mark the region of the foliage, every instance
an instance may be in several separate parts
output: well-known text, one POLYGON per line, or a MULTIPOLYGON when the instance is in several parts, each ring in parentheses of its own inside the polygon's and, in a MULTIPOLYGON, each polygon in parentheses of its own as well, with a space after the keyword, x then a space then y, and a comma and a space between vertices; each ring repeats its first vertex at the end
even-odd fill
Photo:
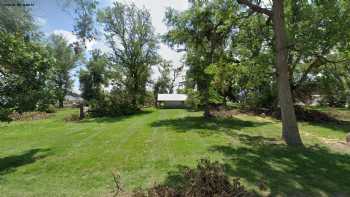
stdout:
POLYGON ((52 81, 53 81, 55 97, 59 103, 59 107, 62 108, 65 97, 68 93, 72 91, 72 82, 73 82, 71 78, 70 73, 77 65, 78 56, 74 52, 73 48, 70 46, 65 38, 60 35, 56 35, 52 34, 50 38, 50 42, 48 48, 51 54, 55 59, 55 62, 53 70, 53 77, 52 81))
POLYGON ((172 46, 185 47, 186 53, 186 63, 189 67, 188 78, 192 78, 195 83, 196 87, 201 95, 203 104, 206 110, 204 115, 208 115, 207 107, 210 101, 209 100, 211 77, 205 73, 205 69, 211 64, 218 62, 228 43, 226 41, 229 35, 233 33, 236 19, 234 14, 237 8, 231 1, 218 0, 216 1, 190 1, 190 6, 187 10, 180 12, 170 8, 167 10, 165 20, 169 30, 164 37, 165 41, 172 46))
POLYGON ((113 51, 112 56, 113 65, 112 69, 117 74, 112 78, 119 88, 125 89, 130 96, 133 108, 137 108, 143 104, 146 91, 146 86, 149 80, 151 72, 151 66, 158 63, 157 45, 158 41, 154 33, 154 29, 151 23, 150 13, 145 9, 139 9, 133 4, 123 4, 118 2, 114 2, 113 6, 105 9, 99 13, 99 21, 104 27, 106 38, 113 51))
POLYGON ((199 110, 201 107, 201 101, 199 92, 195 91, 192 89, 188 89, 186 92, 188 96, 187 100, 186 101, 186 105, 193 109, 194 110, 199 110))
MULTIPOLYGON (((11 34, 18 34, 24 36, 27 40, 31 38, 35 39, 37 38, 39 34, 37 31, 38 27, 35 23, 34 17, 32 16, 30 7, 26 6, 7 6, 1 5, 0 8, 0 31, 3 32, 11 34)), ((26 2, 23 0, 12 0, 11 3, 14 4, 22 4, 26 2)))
POLYGON ((171 72, 171 66, 172 68, 171 62, 164 60, 159 64, 158 69, 160 75, 156 81, 155 80, 154 89, 154 95, 157 96, 157 94, 166 94, 171 92, 169 90, 171 85, 171 80, 170 76, 171 72))
POLYGON ((11 122, 12 120, 9 116, 11 115, 12 111, 12 110, 7 108, 1 107, 0 110, 0 121, 7 122, 11 122))
POLYGON ((82 97, 84 99, 87 101, 93 100, 97 100, 103 97, 103 86, 108 84, 109 77, 108 70, 108 65, 109 63, 106 56, 99 51, 97 50, 96 50, 92 52, 92 57, 87 64, 86 69, 81 69, 79 75, 80 88, 82 97))
POLYGON ((90 114, 94 117, 115 117, 125 115, 129 115, 134 113, 138 111, 138 109, 134 107, 134 106, 131 101, 130 97, 128 93, 122 90, 118 90, 114 89, 110 94, 107 94, 102 97, 98 99, 94 99, 89 101, 89 107, 90 105, 89 114, 90 114))
POLYGON ((76 55, 81 54, 84 50, 84 46, 86 49, 86 42, 91 41, 97 39, 98 33, 96 27, 96 18, 97 8, 99 1, 97 0, 62 0, 60 2, 64 10, 70 12, 74 12, 71 13, 74 17, 73 33, 76 35, 79 40, 71 44, 76 55))
POLYGON ((149 107, 155 106, 154 105, 156 101, 156 97, 157 98, 155 94, 153 93, 155 92, 147 91, 146 92, 146 93, 144 101, 144 106, 149 107))
POLYGON ((46 108, 52 101, 51 96, 53 92, 49 82, 52 73, 51 69, 55 60, 50 55, 46 48, 39 43, 27 41, 22 36, 10 34, 4 32, 0 32, 0 85, 1 107, 11 108, 19 112, 30 111, 46 108))
POLYGON ((57 110, 55 106, 53 105, 49 105, 45 110, 46 113, 53 113, 57 112, 57 110))
MULTIPOLYGON (((333 100, 338 100, 340 105, 344 106, 344 94, 349 95, 347 86, 344 89, 344 82, 349 80, 349 72, 343 69, 349 65, 349 56, 345 55, 350 49, 349 44, 349 18, 350 5, 348 1, 337 0, 333 2, 326 1, 308 2, 304 1, 298 2, 289 0, 287 4, 286 17, 288 24, 288 29, 290 46, 289 63, 291 65, 291 73, 293 81, 294 94, 298 99, 308 93, 321 94, 333 100), (330 84, 334 83, 332 87, 325 85, 325 81, 330 84), (339 98, 331 98, 337 95, 343 95, 339 98)), ((327 104, 334 105, 332 101, 327 104)))
POLYGON ((75 13, 76 13, 74 29, 75 34, 85 42, 85 40, 89 40, 90 41, 94 39, 95 39, 96 35, 97 34, 95 28, 94 30, 94 25, 96 12, 96 8, 98 4, 98 1, 94 0, 71 0, 76 4, 75 13))

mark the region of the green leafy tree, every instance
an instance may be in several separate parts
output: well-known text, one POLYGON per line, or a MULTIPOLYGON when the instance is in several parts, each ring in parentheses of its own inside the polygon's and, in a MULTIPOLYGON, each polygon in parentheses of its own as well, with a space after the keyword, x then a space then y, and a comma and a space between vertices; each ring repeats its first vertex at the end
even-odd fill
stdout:
POLYGON ((49 82, 52 73, 51 73, 54 60, 50 55, 47 49, 39 43, 29 42, 25 40, 22 36, 9 34, 8 33, 0 32, 0 93, 1 107, 10 108, 19 112, 32 111, 38 109, 44 110, 51 103, 52 93, 52 89, 49 82))
POLYGON ((273 0, 272 10, 267 9, 255 4, 248 0, 238 0, 238 3, 248 6, 252 11, 260 13, 265 15, 271 19, 273 24, 274 38, 276 58, 277 78, 279 103, 281 108, 282 120, 282 136, 288 145, 296 145, 294 146, 302 145, 302 141, 299 132, 295 113, 290 81, 290 77, 288 61, 288 47, 287 34, 285 22, 284 7, 284 0, 273 0))
POLYGON ((164 61, 161 62, 158 67, 158 71, 160 75, 156 81, 155 82, 154 87, 155 97, 158 93, 162 94, 166 94, 170 92, 169 91, 171 80, 170 76, 171 74, 171 66, 170 62, 164 60, 164 61))
POLYGON ((237 0, 238 3, 247 6, 249 10, 263 15, 267 20, 267 24, 272 24, 274 36, 270 35, 271 43, 275 45, 275 49, 270 45, 276 57, 276 72, 279 96, 279 102, 282 114, 283 130, 283 137, 289 145, 298 145, 302 144, 298 132, 293 105, 293 101, 309 95, 305 94, 317 91, 318 86, 314 79, 329 66, 342 62, 343 60, 333 59, 334 53, 338 54, 348 50, 349 36, 349 2, 341 0, 333 1, 311 1, 273 0, 270 8, 266 5, 262 6, 260 1, 246 0, 237 0))
POLYGON ((100 100, 103 96, 103 86, 104 86, 108 85, 109 77, 107 70, 108 71, 108 63, 107 57, 97 50, 96 50, 92 52, 92 56, 91 60, 87 63, 86 69, 81 69, 80 72, 79 79, 80 83, 80 87, 82 98, 89 102, 89 101, 96 100, 100 100))
POLYGON ((158 43, 157 38, 154 33, 154 29, 151 23, 151 18, 149 12, 145 9, 139 9, 133 4, 128 5, 117 2, 115 2, 113 6, 106 9, 99 13, 99 21, 104 27, 106 38, 113 51, 112 56, 114 66, 113 67, 115 72, 119 73, 119 78, 114 78, 114 81, 127 90, 130 95, 133 106, 137 108, 143 103, 146 92, 146 86, 149 80, 151 72, 151 66, 158 63, 158 53, 157 55, 158 43))
POLYGON ((164 60, 159 64, 158 69, 158 73, 159 71, 160 75, 154 84, 154 92, 156 96, 159 93, 163 94, 170 93, 168 94, 173 94, 177 85, 176 82, 182 74, 184 66, 176 67, 169 61, 165 60, 164 60))
POLYGON ((79 58, 79 56, 75 54, 73 49, 68 43, 65 38, 60 35, 51 35, 49 45, 49 49, 51 54, 55 59, 55 63, 53 71, 53 80, 55 93, 55 97, 57 98, 60 108, 63 108, 63 105, 65 97, 71 91, 72 87, 72 81, 70 72, 77 66, 77 62, 79 58))
POLYGON ((165 21, 167 25, 170 29, 164 37, 164 39, 170 46, 177 47, 186 51, 186 58, 185 62, 189 67, 188 78, 192 78, 195 85, 201 95, 205 110, 204 115, 206 117, 210 116, 209 110, 210 96, 210 90, 211 76, 205 72, 206 68, 210 65, 219 61, 221 55, 225 49, 228 43, 226 41, 227 39, 234 30, 234 26, 236 22, 236 18, 235 14, 237 7, 232 4, 232 1, 219 0, 211 1, 190 1, 190 7, 181 13, 173 9, 167 9, 165 21))
POLYGON ((98 0, 63 0, 59 2, 59 3, 65 11, 67 11, 75 17, 73 18, 74 24, 74 29, 73 33, 76 35, 79 40, 73 43, 75 53, 78 54, 82 53, 86 47, 86 42, 91 41, 97 38, 98 34, 95 26, 96 24, 96 20, 97 6, 99 2, 98 0))

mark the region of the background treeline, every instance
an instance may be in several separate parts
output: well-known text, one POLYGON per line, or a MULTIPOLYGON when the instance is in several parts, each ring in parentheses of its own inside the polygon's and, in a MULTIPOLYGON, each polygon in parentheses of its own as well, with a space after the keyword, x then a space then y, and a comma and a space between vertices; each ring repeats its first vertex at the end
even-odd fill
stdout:
POLYGON ((40 31, 31 13, 31 9, 27 7, 11 7, 1 6, 0 33, 0 108, 2 120, 8 120, 8 115, 13 112, 41 111, 50 112, 54 111, 54 107, 62 107, 66 96, 72 94, 73 76, 73 70, 80 67, 79 79, 80 83, 81 95, 84 100, 84 104, 89 106, 91 114, 95 116, 112 116, 129 114, 139 110, 147 102, 154 104, 153 93, 146 89, 154 84, 150 79, 152 71, 152 67, 162 61, 158 55, 158 38, 154 32, 149 12, 144 9, 137 8, 134 4, 126 5, 116 2, 110 7, 96 11, 97 1, 91 0, 84 1, 66 1, 65 6, 70 7, 78 15, 75 19, 74 33, 80 40, 71 44, 60 35, 52 35, 47 38, 40 31), (104 53, 97 49, 92 51, 86 51, 85 43, 98 37, 96 29, 97 24, 103 27, 106 38, 112 53, 104 53), (86 56, 91 56, 87 61, 86 56))
POLYGON ((54 112, 54 103, 63 108, 64 97, 71 91, 72 81, 70 72, 78 63, 81 59, 81 55, 74 52, 74 48, 61 36, 57 35, 52 35, 48 38, 44 38, 28 7, 1 6, 0 29, 0 115, 2 119, 7 119, 9 113, 16 112, 39 111, 54 112))
POLYGON ((79 78, 81 93, 93 116, 113 116, 133 113, 147 104, 153 104, 158 93, 187 93, 190 97, 188 103, 195 108, 203 108, 206 116, 210 116, 209 105, 226 105, 235 103, 246 108, 255 109, 265 108, 271 111, 279 111, 281 102, 289 99, 289 90, 279 89, 279 80, 287 82, 291 95, 292 102, 309 104, 315 101, 322 105, 342 107, 349 106, 350 66, 349 60, 350 52, 350 2, 345 0, 329 1, 294 1, 290 0, 269 2, 237 0, 221 0, 189 1, 189 8, 181 12, 168 7, 164 21, 169 31, 163 36, 156 35, 152 25, 149 11, 144 8, 138 8, 133 4, 124 4, 117 1, 110 7, 98 10, 96 0, 72 1, 66 0, 76 14, 74 32, 80 40, 69 45, 62 36, 53 35, 46 39, 38 30, 38 26, 34 22, 30 9, 25 7, 1 7, 0 25, 0 104, 2 114, 37 110, 49 111, 51 105, 63 107, 64 97, 72 91, 72 70, 80 66, 79 78), (159 57, 158 52, 160 40, 177 50, 185 52, 183 65, 174 65, 170 62, 159 57), (90 51, 88 60, 83 59, 87 53, 84 46, 86 42, 103 35, 111 51, 105 52, 98 50, 90 51), (276 47, 277 27, 281 29, 284 36, 283 49, 276 47), (183 83, 185 87, 176 91, 180 77, 186 70, 186 79, 183 83), (157 66, 160 77, 151 81, 152 71, 157 66), (285 55, 283 67, 279 67, 278 56, 285 55), (281 17, 273 19, 273 11, 282 13, 281 17))
MULTIPOLYGON (((188 10, 181 12, 172 9, 168 9, 165 20, 170 30, 164 37, 165 41, 174 46, 186 51, 186 64, 189 68, 187 75, 187 90, 193 95, 192 99, 200 99, 192 103, 205 103, 224 104, 230 102, 235 102, 254 108, 260 107, 269 108, 277 108, 278 104, 276 77, 274 39, 271 24, 271 18, 252 11, 239 5, 237 1, 223 0, 215 0, 213 1, 192 1, 188 10)), ((285 19, 288 38, 288 55, 289 75, 294 102, 310 103, 313 95, 321 95, 320 104, 341 107, 348 106, 350 101, 349 94, 350 77, 349 44, 350 5, 348 1, 308 1, 285 1, 285 19)))

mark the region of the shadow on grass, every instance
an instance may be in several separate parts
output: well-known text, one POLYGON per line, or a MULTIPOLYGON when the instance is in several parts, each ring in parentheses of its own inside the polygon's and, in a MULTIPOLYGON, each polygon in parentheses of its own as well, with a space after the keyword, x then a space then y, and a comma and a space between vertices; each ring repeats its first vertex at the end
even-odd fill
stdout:
POLYGON ((10 173, 14 171, 19 167, 36 162, 36 161, 44 158, 48 156, 50 149, 32 149, 18 155, 14 155, 1 158, 0 159, 0 176, 3 175, 10 173))
POLYGON ((312 122, 308 122, 310 125, 315 126, 327 128, 333 130, 342 131, 340 132, 350 133, 350 121, 339 121, 337 122, 326 122, 320 123, 312 122))
POLYGON ((305 148, 292 148, 280 143, 275 143, 279 140, 272 138, 267 138, 260 136, 253 136, 242 134, 233 134, 245 145, 240 147, 224 146, 213 146, 210 151, 223 153, 225 157, 224 160, 227 172, 231 176, 241 177, 249 183, 253 185, 263 182, 270 191, 272 196, 350 196, 350 155, 335 153, 324 147, 317 146, 313 146, 305 148))
POLYGON ((160 120, 156 122, 151 123, 151 127, 170 127, 178 132, 186 132, 199 130, 203 134, 213 134, 219 131, 225 132, 229 129, 239 130, 244 128, 251 127, 256 127, 272 123, 268 122, 258 122, 241 120, 237 118, 211 118, 207 119, 203 117, 194 117, 188 116, 188 117, 173 119, 160 120))
POLYGON ((110 123, 117 122, 128 119, 135 117, 142 116, 150 114, 154 112, 153 110, 144 110, 136 112, 133 114, 127 115, 123 115, 115 117, 104 117, 88 118, 84 119, 78 122, 81 123, 90 123, 94 122, 99 123, 105 123, 103 122, 110 123))

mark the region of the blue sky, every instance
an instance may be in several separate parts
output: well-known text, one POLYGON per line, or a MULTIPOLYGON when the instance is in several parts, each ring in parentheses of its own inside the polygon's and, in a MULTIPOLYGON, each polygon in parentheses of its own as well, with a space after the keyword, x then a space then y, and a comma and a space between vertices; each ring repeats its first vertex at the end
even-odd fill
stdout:
MULTIPOLYGON (((48 36, 53 33, 62 35, 70 42, 76 41, 76 37, 72 34, 73 26, 73 18, 72 11, 64 10, 62 2, 66 0, 26 0, 26 2, 34 4, 33 9, 33 15, 36 21, 40 26, 40 30, 48 36)), ((164 15, 166 7, 172 7, 178 10, 183 10, 188 7, 187 0, 119 0, 120 2, 129 3, 133 2, 139 7, 145 7, 151 12, 153 26, 155 27, 156 33, 161 34, 165 33, 167 29, 163 22, 164 15)), ((172 50, 164 44, 161 44, 159 54, 164 58, 171 61, 178 66, 181 64, 182 55, 172 50)), ((108 53, 108 45, 104 42, 102 35, 100 39, 90 42, 86 45, 88 50, 99 48, 108 53)), ((76 75, 79 68, 76 68, 72 73, 74 80, 74 91, 78 93, 79 85, 76 75)), ((99 0, 99 7, 100 9, 107 6, 111 6, 115 0, 99 0)), ((151 78, 157 78, 158 74, 156 70, 151 78)))

